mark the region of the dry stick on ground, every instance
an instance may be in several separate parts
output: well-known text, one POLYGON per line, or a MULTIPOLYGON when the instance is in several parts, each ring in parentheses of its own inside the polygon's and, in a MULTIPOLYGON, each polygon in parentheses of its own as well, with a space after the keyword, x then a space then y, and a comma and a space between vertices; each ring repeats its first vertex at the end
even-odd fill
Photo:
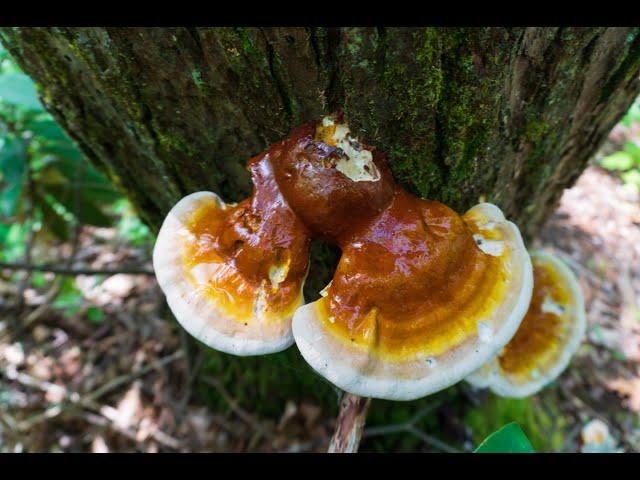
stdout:
POLYGON ((218 379, 211 377, 205 377, 201 380, 206 384, 211 386, 216 390, 229 406, 234 413, 249 426, 254 429, 255 433, 251 439, 247 447, 247 450, 252 450, 263 435, 269 439, 272 435, 263 424, 262 424, 251 415, 239 406, 236 400, 229 393, 218 379))
POLYGON ((426 406, 420 410, 410 419, 406 422, 369 428, 364 430, 363 437, 370 437, 377 436, 400 433, 409 433, 421 439, 424 443, 447 453, 457 453, 460 451, 439 439, 424 433, 415 426, 419 421, 431 412, 441 406, 443 400, 439 400, 426 406))
POLYGON ((561 447, 559 453, 576 453, 578 449, 574 447, 577 445, 577 440, 581 432, 582 428, 582 424, 578 421, 575 426, 571 429, 569 433, 565 438, 561 447))
POLYGON ((179 422, 183 418, 188 404, 192 396, 193 386, 197 376, 198 372, 203 361, 202 351, 198 350, 194 355, 193 350, 190 346, 191 339, 190 338, 184 329, 180 329, 180 337, 183 351, 185 352, 186 368, 186 375, 184 388, 184 392, 178 404, 177 414, 179 422))
POLYGON ((429 413, 441 405, 442 401, 437 401, 420 410, 407 422, 371 428, 364 430, 364 426, 367 412, 371 399, 351 394, 345 392, 342 398, 335 432, 331 440, 328 453, 354 453, 358 451, 359 444, 362 437, 367 437, 405 432, 420 438, 423 442, 445 452, 457 453, 459 450, 434 437, 424 433, 416 427, 417 423, 429 413))
POLYGON ((21 262, 14 263, 4 262, 0 262, 0 269, 34 271, 52 273, 60 275, 72 276, 87 275, 107 275, 124 274, 154 276, 154 271, 138 267, 131 267, 125 266, 115 269, 70 268, 70 267, 46 264, 42 265, 37 265, 21 262))
POLYGON ((357 453, 361 437, 370 437, 395 433, 409 433, 419 438, 425 443, 446 452, 459 452, 459 450, 430 435, 419 430, 415 425, 427 414, 440 405, 440 401, 435 402, 418 411, 408 422, 371 428, 364 430, 364 426, 371 399, 345 392, 340 401, 340 410, 336 424, 336 428, 329 444, 328 453, 357 453))
POLYGON ((180 350, 142 368, 137 372, 132 373, 119 376, 110 381, 93 391, 83 395, 77 392, 71 391, 58 385, 47 382, 43 382, 24 373, 12 374, 9 378, 29 387, 36 388, 46 392, 51 388, 58 389, 66 401, 48 408, 43 412, 19 423, 19 430, 24 431, 43 421, 57 416, 63 412, 78 406, 100 411, 101 407, 97 402, 98 399, 108 393, 122 385, 130 382, 140 377, 145 375, 152 370, 167 364, 176 360, 183 356, 183 352, 180 350))
MULTIPOLYGON (((134 430, 125 428, 114 423, 108 419, 106 417, 88 412, 84 416, 85 420, 90 423, 97 426, 111 429, 111 430, 116 432, 137 443, 139 442, 138 437, 138 432, 134 430)), ((154 430, 150 434, 153 439, 163 446, 175 450, 179 450, 181 446, 180 441, 158 430, 154 430)))
POLYGON ((345 392, 342 396, 335 431, 328 448, 328 453, 357 453, 371 399, 359 396, 345 392))

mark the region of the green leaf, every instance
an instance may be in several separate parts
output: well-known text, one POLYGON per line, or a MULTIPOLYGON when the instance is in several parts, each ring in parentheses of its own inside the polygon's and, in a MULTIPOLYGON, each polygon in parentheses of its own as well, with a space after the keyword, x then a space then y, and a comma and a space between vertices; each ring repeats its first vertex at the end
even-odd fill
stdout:
POLYGON ((39 288, 46 286, 48 282, 45 274, 41 272, 32 272, 31 279, 31 283, 34 287, 39 288))
POLYGON ((475 453, 534 453, 533 447, 524 433, 517 423, 513 422, 506 425, 486 438, 475 451, 475 453))
POLYGON ((26 240, 28 233, 33 226, 29 223, 21 223, 15 222, 10 225, 4 224, 0 224, 0 258, 4 261, 15 261, 24 256, 26 240))
POLYGON ((94 306, 90 306, 87 311, 87 315, 90 322, 96 324, 100 324, 103 320, 105 315, 103 310, 101 308, 94 306))
POLYGON ((626 356, 621 352, 617 350, 611 350, 611 354, 614 359, 621 362, 626 362, 626 356))
POLYGON ((50 195, 58 202, 64 206, 66 210, 77 218, 82 223, 92 225, 99 227, 112 227, 114 222, 111 217, 105 214, 95 203, 91 197, 91 193, 84 190, 69 188, 63 186, 52 184, 54 185, 42 185, 43 189, 46 189, 46 193, 50 195), (76 194, 77 196, 77 205, 76 202, 76 194))
POLYGON ((69 241, 69 222, 49 204, 45 197, 41 195, 37 192, 34 197, 35 204, 42 214, 42 222, 44 227, 49 229, 49 230, 54 236, 63 241, 69 241))
POLYGON ((22 141, 14 136, 9 136, 4 138, 0 147, 0 171, 3 181, 6 185, 0 191, 0 213, 5 216, 12 216, 15 212, 19 201, 26 169, 26 153, 22 141))
POLYGON ((150 230, 134 213, 130 204, 126 201, 117 205, 117 209, 120 213, 120 219, 116 226, 119 235, 128 240, 133 246, 140 247, 152 244, 153 240, 150 230))
POLYGON ((26 129, 31 131, 37 139, 52 142, 57 142, 70 143, 70 139, 58 124, 50 118, 31 120, 25 125, 26 129))
POLYGON ((631 126, 635 122, 640 122, 640 100, 636 99, 623 119, 621 123, 627 127, 631 126))
POLYGON ((634 162, 636 165, 640 165, 640 146, 634 142, 632 141, 627 141, 624 145, 624 151, 628 153, 633 158, 634 162))
POLYGON ((65 315, 69 317, 74 315, 80 311, 83 303, 83 297, 82 293, 75 285, 75 279, 68 277, 63 280, 62 286, 60 292, 53 303, 53 307, 63 309, 65 315))
POLYGON ((56 157, 46 162, 43 168, 46 169, 54 167, 72 183, 71 188, 79 188, 95 201, 110 204, 122 198, 122 194, 117 191, 106 177, 96 169, 84 158, 76 147, 70 141, 66 144, 59 143, 45 146, 42 150, 56 157))
POLYGON ((70 140, 66 142, 51 143, 43 146, 41 150, 45 153, 48 153, 67 160, 71 163, 75 163, 76 166, 82 162, 83 158, 82 154, 70 140))
POLYGON ((22 181, 21 180, 26 170, 26 153, 23 142, 18 138, 14 136, 6 136, 0 145, 0 172, 4 178, 9 183, 22 181))
POLYGON ((28 76, 22 73, 8 73, 0 75, 0 99, 8 103, 28 110, 37 111, 45 111, 37 95, 37 91, 34 83, 28 76))
POLYGON ((640 170, 635 169, 624 173, 621 176, 624 183, 628 185, 633 185, 640 189, 640 170))
POLYGON ((9 185, 3 189, 0 193, 0 213, 6 217, 10 217, 14 215, 18 204, 20 199, 21 189, 21 183, 15 183, 9 185))
POLYGON ((608 170, 626 170, 632 167, 634 163, 634 160, 632 155, 625 151, 619 151, 608 156, 603 159, 601 163, 602 167, 608 170))

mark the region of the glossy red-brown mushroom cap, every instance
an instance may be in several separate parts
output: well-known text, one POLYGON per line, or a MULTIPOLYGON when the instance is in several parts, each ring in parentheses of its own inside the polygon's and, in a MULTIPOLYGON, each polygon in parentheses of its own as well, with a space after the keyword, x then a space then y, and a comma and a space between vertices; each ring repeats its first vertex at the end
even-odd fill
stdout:
POLYGON ((396 400, 411 400, 435 392, 461 380, 496 354, 512 337, 525 314, 531 295, 532 277, 530 260, 516 226, 506 220, 498 208, 490 204, 480 204, 461 217, 443 204, 419 199, 398 188, 392 202, 381 214, 366 222, 355 222, 357 226, 339 240, 343 254, 333 279, 320 300, 299 308, 294 315, 293 330, 297 345, 307 362, 322 375, 344 390, 357 395, 396 400))
POLYGON ((303 303, 302 288, 307 272, 310 239, 304 226, 290 209, 277 188, 268 158, 263 154, 250 162, 255 187, 253 196, 237 205, 227 205, 213 192, 198 192, 185 197, 170 211, 161 228, 154 250, 153 262, 158 281, 177 320, 191 334, 213 348, 237 355, 258 355, 282 350, 292 345, 291 318, 296 308, 303 303))
POLYGON ((319 122, 312 122, 295 129, 287 139, 273 146, 269 153, 280 190, 293 210, 314 235, 334 241, 357 219, 369 218, 381 212, 391 201, 394 191, 394 181, 383 155, 352 137, 348 127, 332 117, 325 117, 319 122))

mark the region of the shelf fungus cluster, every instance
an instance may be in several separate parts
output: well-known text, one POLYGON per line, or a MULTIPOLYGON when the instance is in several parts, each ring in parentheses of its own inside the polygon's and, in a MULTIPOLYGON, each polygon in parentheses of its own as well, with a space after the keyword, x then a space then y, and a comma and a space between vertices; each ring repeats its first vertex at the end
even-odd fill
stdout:
MULTIPOLYGON (((178 321, 194 336, 215 349, 238 355, 255 355, 281 351, 295 342, 305 360, 320 374, 345 391, 361 396, 400 400, 415 399, 457 383, 497 357, 516 333, 529 307, 534 281, 532 264, 517 227, 506 219, 497 206, 481 202, 461 216, 442 203, 417 198, 396 185, 383 154, 355 139, 339 114, 300 126, 284 139, 249 161, 254 187, 252 196, 237 204, 226 204, 212 192, 198 192, 183 198, 170 212, 161 228, 154 252, 154 266, 158 280, 178 321), (324 289, 319 300, 305 305, 301 290, 308 271, 309 247, 315 237, 337 245, 343 252, 332 281, 324 289)), ((565 300, 552 294, 553 301, 566 306, 565 300)))
POLYGON ((539 251, 531 253, 531 257, 534 271, 534 285, 532 299, 528 310, 515 335, 497 356, 467 378, 468 382, 478 387, 489 388, 498 395, 508 397, 522 397, 532 395, 561 374, 569 363, 572 356, 578 349, 586 328, 586 319, 583 296, 577 280, 572 272, 562 261, 546 252, 539 251))

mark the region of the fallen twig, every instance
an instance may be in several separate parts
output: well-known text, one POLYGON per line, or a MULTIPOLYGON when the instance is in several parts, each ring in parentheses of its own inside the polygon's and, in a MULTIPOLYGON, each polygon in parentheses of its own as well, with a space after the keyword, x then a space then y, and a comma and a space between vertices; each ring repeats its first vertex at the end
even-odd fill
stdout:
POLYGON ((251 439, 247 448, 250 451, 257 443, 262 436, 269 438, 271 437, 271 433, 266 429, 264 425, 239 406, 236 400, 231 396, 218 379, 211 377, 205 377, 201 380, 215 389, 225 401, 236 415, 248 425, 255 430, 255 434, 251 439))
POLYGON ((8 372, 7 377, 29 387, 38 389, 45 392, 55 389, 64 400, 60 403, 50 406, 44 411, 19 423, 17 428, 22 431, 26 431, 41 422, 57 416, 64 412, 77 408, 78 406, 100 411, 101 407, 96 401, 101 397, 122 385, 130 382, 144 375, 154 369, 182 357, 184 353, 180 350, 142 368, 137 372, 119 376, 95 390, 86 394, 79 393, 49 382, 44 382, 26 374, 17 372, 13 374, 8 372))
MULTIPOLYGON (((138 431, 131 430, 118 425, 111 420, 103 416, 87 412, 83 417, 90 423, 99 426, 109 428, 114 431, 137 443, 139 442, 138 437, 138 431)), ((150 432, 150 436, 161 445, 176 450, 180 449, 181 445, 178 440, 159 430, 156 429, 150 432)))
POLYGON ((452 453, 457 453, 461 451, 441 440, 425 433, 416 427, 416 424, 423 418, 442 404, 442 401, 438 401, 424 407, 420 410, 410 419, 406 422, 375 427, 366 428, 363 433, 362 437, 369 437, 401 433, 409 433, 417 437, 427 444, 445 452, 452 453))
POLYGON ((183 356, 183 350, 179 350, 155 362, 149 364, 142 368, 137 372, 121 375, 108 382, 84 397, 85 400, 94 401, 123 384, 129 383, 134 380, 144 375, 154 369, 165 365, 174 361, 183 356))
POLYGON ((4 262, 0 262, 0 269, 34 271, 41 272, 45 272, 68 276, 89 275, 113 275, 120 274, 141 275, 154 276, 153 270, 136 267, 131 267, 125 266, 115 269, 74 268, 50 264, 36 265, 28 263, 18 262, 14 263, 4 262))

